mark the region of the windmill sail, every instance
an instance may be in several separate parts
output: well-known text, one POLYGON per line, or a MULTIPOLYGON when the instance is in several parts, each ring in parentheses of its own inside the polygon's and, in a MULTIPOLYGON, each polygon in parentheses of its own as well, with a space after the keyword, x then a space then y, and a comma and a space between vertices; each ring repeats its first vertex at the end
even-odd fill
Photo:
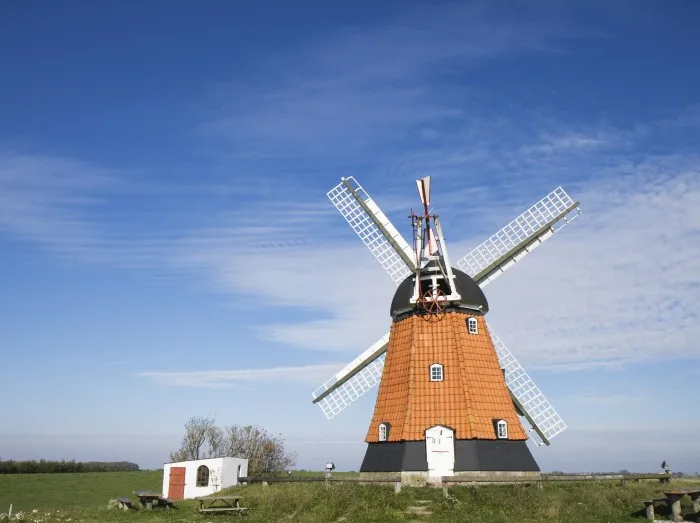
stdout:
POLYGON ((470 252, 457 262, 458 268, 468 274, 483 288, 548 239, 557 231, 577 217, 580 213, 578 202, 574 202, 562 188, 558 187, 470 252))
POLYGON ((328 419, 332 418, 380 382, 383 369, 385 357, 389 339, 389 333, 387 333, 354 360, 312 393, 313 403, 317 403, 328 419))
POLYGON ((353 177, 342 179, 340 183, 327 193, 330 200, 397 285, 415 269, 414 254, 412 249, 370 196, 353 177))
POLYGON ((489 326, 489 331, 497 353, 501 367, 504 369, 506 382, 514 402, 522 414, 526 418, 545 444, 549 445, 550 440, 558 434, 566 429, 566 425, 547 399, 494 331, 489 326))

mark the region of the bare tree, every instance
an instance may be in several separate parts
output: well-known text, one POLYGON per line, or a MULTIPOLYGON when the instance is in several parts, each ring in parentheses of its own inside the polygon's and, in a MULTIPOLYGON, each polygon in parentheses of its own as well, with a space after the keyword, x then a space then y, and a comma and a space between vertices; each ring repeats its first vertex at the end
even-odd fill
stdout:
POLYGON ((218 457, 225 456, 225 436, 223 431, 218 426, 211 426, 207 433, 208 455, 207 457, 218 457))
POLYGON ((173 462, 192 460, 214 457, 228 456, 248 459, 248 476, 269 474, 282 471, 294 465, 296 461, 296 453, 285 451, 284 440, 281 434, 272 434, 263 428, 251 425, 243 426, 231 425, 222 430, 215 425, 215 419, 211 417, 192 417, 185 424, 185 434, 179 449, 171 453, 170 458, 173 462))
POLYGON ((221 451, 223 436, 222 430, 215 426, 215 419, 211 417, 192 417, 185 424, 185 434, 182 441, 180 449, 171 453, 170 458, 172 462, 193 460, 218 456, 221 451))
POLYGON ((240 426, 234 425, 226 427, 226 455, 230 456, 241 457, 248 459, 248 475, 252 476, 272 473, 282 471, 296 463, 296 453, 285 450, 284 441, 281 434, 273 435, 263 428, 256 426, 240 426))

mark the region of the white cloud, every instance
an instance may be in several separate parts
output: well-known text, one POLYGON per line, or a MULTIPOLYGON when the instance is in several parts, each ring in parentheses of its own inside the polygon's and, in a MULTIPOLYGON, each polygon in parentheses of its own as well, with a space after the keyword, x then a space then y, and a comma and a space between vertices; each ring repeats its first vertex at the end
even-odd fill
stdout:
POLYGON ((205 388, 229 388, 243 385, 247 383, 268 382, 301 383, 311 385, 317 385, 338 370, 341 364, 324 364, 290 367, 281 367, 258 369, 232 370, 212 370, 177 372, 142 372, 137 374, 138 376, 151 379, 159 383, 175 386, 205 388))
POLYGON ((47 154, 30 154, 0 149, 0 230, 49 245, 56 250, 74 255, 84 252, 85 246, 97 246, 100 242, 100 236, 93 223, 86 219, 85 211, 101 203, 95 194, 115 183, 114 173, 78 160, 47 154))
POLYGON ((517 17, 503 17, 501 9, 488 2, 473 2, 468 5, 457 3, 402 10, 402 14, 387 23, 361 27, 351 26, 316 39, 304 49, 293 48, 261 63, 255 87, 238 78, 218 85, 211 93, 212 115, 200 128, 206 136, 224 137, 239 156, 262 158, 273 155, 296 158, 312 155, 317 159, 328 158, 357 161, 358 151, 371 148, 378 157, 385 146, 410 137, 435 138, 440 132, 474 116, 479 103, 468 102, 463 93, 471 88, 463 79, 448 81, 477 63, 507 56, 561 52, 568 40, 595 36, 571 26, 569 18, 554 3, 546 8, 535 6, 522 10, 517 17))
POLYGON ((609 407, 613 406, 615 407, 629 405, 636 405, 644 398, 638 394, 612 393, 603 394, 599 392, 583 392, 569 398, 562 398, 561 402, 569 401, 573 404, 593 406, 609 407))
POLYGON ((615 365, 654 359, 698 357, 700 353, 693 341, 700 333, 700 325, 697 320, 700 246, 700 163, 695 167, 685 167, 685 159, 667 158, 660 162, 650 160, 636 166, 631 176, 617 175, 611 179, 598 181, 579 194, 583 215, 549 245, 534 253, 519 269, 488 288, 492 322, 505 340, 524 361, 541 366, 573 370, 571 365, 584 367, 615 365))

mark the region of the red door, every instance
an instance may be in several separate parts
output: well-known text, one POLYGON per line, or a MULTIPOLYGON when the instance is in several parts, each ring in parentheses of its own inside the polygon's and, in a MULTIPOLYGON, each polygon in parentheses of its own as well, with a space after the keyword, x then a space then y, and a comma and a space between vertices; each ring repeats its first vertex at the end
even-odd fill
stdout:
POLYGON ((186 467, 171 467, 170 469, 169 482, 168 499, 173 500, 180 500, 184 498, 185 476, 186 467))

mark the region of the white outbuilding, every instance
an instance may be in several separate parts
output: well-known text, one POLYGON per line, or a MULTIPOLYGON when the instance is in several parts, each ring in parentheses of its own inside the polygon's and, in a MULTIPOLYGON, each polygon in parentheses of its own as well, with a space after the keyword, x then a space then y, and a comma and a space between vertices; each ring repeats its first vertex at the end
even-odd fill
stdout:
POLYGON ((214 458, 168 463, 164 464, 163 491, 163 496, 171 500, 191 499, 196 497, 211 495, 221 490, 238 484, 238 478, 247 476, 248 459, 229 457, 214 458))

